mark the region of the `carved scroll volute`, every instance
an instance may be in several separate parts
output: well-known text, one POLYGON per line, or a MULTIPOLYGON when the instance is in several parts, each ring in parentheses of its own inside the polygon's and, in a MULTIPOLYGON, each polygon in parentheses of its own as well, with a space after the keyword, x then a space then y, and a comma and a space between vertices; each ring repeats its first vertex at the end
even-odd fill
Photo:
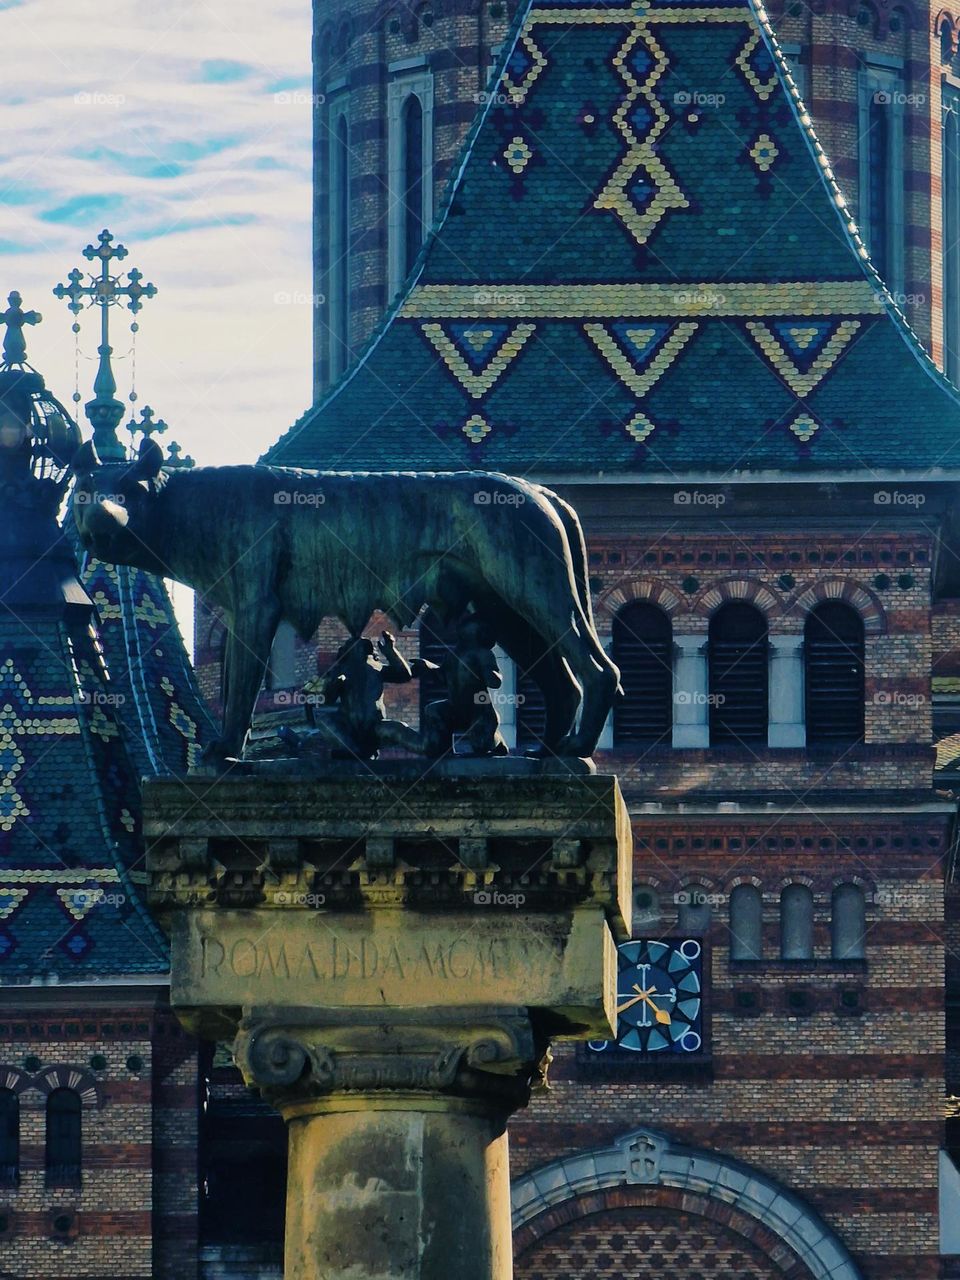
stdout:
POLYGON ((313 1082, 314 1074, 323 1074, 323 1062, 317 1062, 313 1050, 290 1028, 247 1019, 242 1023, 234 1043, 234 1056, 246 1083, 258 1087, 267 1095, 280 1091, 288 1091, 301 1084, 308 1086, 313 1082))
POLYGON ((386 1091, 422 1092, 491 1099, 501 1094, 511 1110, 536 1074, 540 1054, 530 1022, 524 1014, 485 1019, 478 1024, 443 1018, 408 1023, 396 1014, 381 1026, 368 1018, 348 1027, 339 1021, 308 1023, 301 1012, 300 1017, 248 1018, 242 1023, 234 1044, 235 1057, 246 1082, 259 1088, 265 1097, 279 1105, 341 1092, 386 1091))

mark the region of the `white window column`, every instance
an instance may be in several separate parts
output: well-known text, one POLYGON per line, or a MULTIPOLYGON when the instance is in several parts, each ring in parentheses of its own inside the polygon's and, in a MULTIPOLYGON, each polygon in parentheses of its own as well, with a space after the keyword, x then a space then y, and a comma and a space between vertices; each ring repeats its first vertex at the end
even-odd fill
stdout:
POLYGON ((506 653, 503 649, 498 646, 493 649, 503 681, 500 690, 495 692, 494 703, 500 718, 500 732, 509 750, 515 751, 517 743, 517 708, 516 699, 517 671, 515 662, 506 653))
POLYGON ((703 748, 709 745, 707 641, 704 635, 674 635, 675 655, 673 686, 673 727, 672 744, 674 748, 703 748))
POLYGON ((770 635, 768 744, 771 748, 805 747, 803 640, 803 634, 770 635))

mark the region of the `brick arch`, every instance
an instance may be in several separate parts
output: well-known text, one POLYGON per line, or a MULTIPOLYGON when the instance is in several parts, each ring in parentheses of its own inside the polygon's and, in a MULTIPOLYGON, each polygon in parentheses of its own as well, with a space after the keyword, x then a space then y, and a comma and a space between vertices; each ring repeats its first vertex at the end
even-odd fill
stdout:
POLYGON ((66 1088, 78 1093, 84 1108, 99 1108, 103 1106, 103 1099, 99 1084, 95 1077, 88 1071, 75 1065, 67 1064, 52 1066, 44 1069, 33 1078, 33 1084, 47 1096, 58 1088, 66 1088))
POLYGON ((617 613, 628 604, 639 601, 659 606, 671 619, 684 608, 684 602, 680 594, 668 585, 653 579, 638 578, 619 583, 611 588, 596 601, 595 608, 598 624, 601 620, 606 625, 601 628, 608 631, 617 613))
POLYGON ((729 881, 726 886, 728 894, 738 887, 745 884, 757 888, 763 895, 764 889, 764 883, 760 876, 749 871, 743 871, 729 881))
POLYGON ((816 582, 799 593, 792 603, 790 610, 791 616, 804 617, 819 604, 828 601, 838 601, 850 605, 861 617, 866 635, 876 635, 885 633, 887 628, 886 615, 882 605, 874 593, 859 583, 845 578, 833 577, 816 582))
POLYGON ((667 1134, 643 1127, 623 1135, 608 1147, 575 1154, 529 1172, 515 1181, 511 1190, 515 1252, 518 1260, 540 1240, 566 1223, 610 1209, 644 1206, 685 1209, 728 1227, 747 1240, 758 1243, 779 1274, 792 1280, 864 1280, 862 1275, 839 1236, 797 1195, 756 1168, 715 1152, 674 1143, 667 1134))
POLYGON ((18 1068, 10 1066, 0 1066, 0 1089, 10 1089, 19 1095, 31 1086, 34 1082, 33 1077, 26 1072, 18 1068))
POLYGON ((923 20, 918 7, 912 0, 908 3, 889 4, 887 0, 847 0, 847 14, 851 17, 857 17, 860 10, 865 10, 870 14, 872 21, 871 26, 873 34, 877 39, 884 40, 891 32, 890 20, 896 14, 903 20, 900 35, 904 37, 910 29, 923 29, 923 20))
POLYGON ((752 579, 730 578, 710 585, 696 599, 691 609, 692 612, 710 616, 727 603, 746 603, 755 606, 768 620, 782 610, 782 603, 778 596, 765 585, 752 579))
POLYGON ((944 46, 943 51, 951 58, 956 57, 960 43, 960 18, 945 9, 941 9, 935 17, 933 27, 934 34, 940 39, 944 46))

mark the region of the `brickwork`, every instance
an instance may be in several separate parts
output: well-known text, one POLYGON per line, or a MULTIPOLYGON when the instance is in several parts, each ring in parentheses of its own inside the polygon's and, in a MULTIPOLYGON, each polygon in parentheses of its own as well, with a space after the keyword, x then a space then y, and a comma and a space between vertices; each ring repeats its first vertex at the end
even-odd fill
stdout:
POLYGON ((367 0, 351 0, 344 4, 317 7, 315 78, 318 100, 315 122, 315 292, 319 300, 315 312, 315 370, 318 390, 330 380, 328 331, 330 282, 329 173, 330 120, 345 98, 349 100, 351 229, 349 251, 350 349, 355 353, 371 333, 389 301, 386 273, 389 194, 387 171, 386 93, 392 67, 402 64, 427 66, 433 72, 434 100, 433 204, 438 209, 453 165, 485 91, 494 50, 504 41, 514 7, 513 1, 476 6, 461 0, 415 7, 404 2, 374 6, 367 0))
POLYGON ((9 991, 0 1011, 0 1039, 4 1043, 0 1077, 20 1094, 20 1183, 0 1188, 0 1209, 9 1226, 0 1239, 0 1270, 12 1280, 119 1277, 184 1277, 196 1276, 196 1207, 195 1203, 197 1111, 195 1049, 165 1010, 121 1004, 113 1007, 72 1005, 56 1012, 12 1000, 9 991), (46 1186, 46 1095, 55 1087, 75 1088, 81 1098, 82 1161, 80 1186, 46 1186))
MULTIPOLYGON (((515 1269, 517 1280, 577 1280, 588 1275, 599 1280, 614 1280, 636 1273, 639 1265, 649 1268, 652 1275, 669 1276, 698 1273, 719 1280, 778 1280, 786 1274, 757 1245, 726 1224, 707 1221, 693 1213, 657 1207, 629 1207, 595 1212, 558 1226, 543 1243, 537 1242, 519 1256, 515 1269)), ((793 1273, 798 1277, 810 1274, 805 1271, 793 1273)))

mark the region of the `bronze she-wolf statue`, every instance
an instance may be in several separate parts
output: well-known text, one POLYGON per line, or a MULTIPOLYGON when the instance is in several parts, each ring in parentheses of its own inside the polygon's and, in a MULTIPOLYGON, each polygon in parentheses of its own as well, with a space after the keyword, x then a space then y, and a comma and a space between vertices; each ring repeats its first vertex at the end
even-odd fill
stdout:
POLYGON ((326 617, 338 618, 357 637, 378 609, 408 628, 426 603, 443 621, 454 623, 469 608, 487 623, 499 644, 543 690, 547 714, 544 747, 566 757, 591 755, 618 688, 618 672, 602 648, 593 624, 582 530, 574 510, 549 489, 504 475, 480 472, 422 473, 359 473, 309 472, 261 466, 238 466, 164 472, 162 452, 154 441, 144 441, 137 462, 102 466, 89 442, 76 457, 73 510, 82 545, 99 560, 130 565, 186 583, 225 611, 229 627, 224 670, 224 721, 217 756, 239 755, 280 621, 287 620, 306 641, 326 617))

